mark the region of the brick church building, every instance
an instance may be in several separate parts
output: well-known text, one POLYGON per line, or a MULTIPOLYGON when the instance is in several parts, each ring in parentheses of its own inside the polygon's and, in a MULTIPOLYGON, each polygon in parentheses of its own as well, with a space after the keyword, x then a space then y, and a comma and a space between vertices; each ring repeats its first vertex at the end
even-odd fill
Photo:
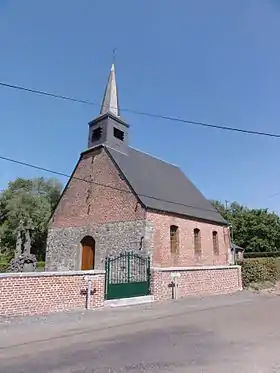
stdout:
POLYGON ((152 268, 170 268, 227 266, 230 253, 229 230, 226 222, 223 218, 178 167, 158 158, 135 149, 129 145, 129 125, 120 114, 114 64, 111 69, 102 104, 100 115, 89 123, 88 148, 82 152, 70 179, 65 188, 49 224, 46 257, 46 271, 55 271, 104 269, 106 255, 128 251, 150 254, 152 268))

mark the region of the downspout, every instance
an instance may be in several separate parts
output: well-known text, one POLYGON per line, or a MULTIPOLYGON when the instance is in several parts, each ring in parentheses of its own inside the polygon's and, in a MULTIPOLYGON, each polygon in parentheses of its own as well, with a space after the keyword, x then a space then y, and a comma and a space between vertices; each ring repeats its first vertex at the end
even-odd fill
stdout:
POLYGON ((236 262, 236 256, 235 247, 232 247, 232 235, 233 237, 232 230, 232 225, 231 223, 228 227, 229 235, 229 243, 231 252, 233 256, 233 263, 235 266, 236 262))

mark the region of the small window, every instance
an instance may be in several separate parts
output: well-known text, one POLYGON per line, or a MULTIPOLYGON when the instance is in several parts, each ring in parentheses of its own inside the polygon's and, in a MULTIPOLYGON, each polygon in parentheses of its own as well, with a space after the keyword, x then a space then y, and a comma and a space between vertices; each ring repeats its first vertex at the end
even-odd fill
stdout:
POLYGON ((124 132, 120 130, 119 129, 114 127, 114 137, 122 141, 124 140, 124 132))
POLYGON ((103 128, 99 127, 95 129, 94 129, 92 133, 92 142, 97 141, 101 138, 102 133, 102 129, 103 128))
POLYGON ((172 225, 170 227, 170 247, 171 253, 177 253, 179 248, 179 230, 178 226, 172 225))
POLYGON ((195 256, 201 256, 201 233, 199 229, 197 228, 195 229, 194 230, 194 250, 195 256))
POLYGON ((219 249, 218 234, 216 231, 213 231, 212 235, 213 245, 213 250, 215 255, 219 255, 219 249))

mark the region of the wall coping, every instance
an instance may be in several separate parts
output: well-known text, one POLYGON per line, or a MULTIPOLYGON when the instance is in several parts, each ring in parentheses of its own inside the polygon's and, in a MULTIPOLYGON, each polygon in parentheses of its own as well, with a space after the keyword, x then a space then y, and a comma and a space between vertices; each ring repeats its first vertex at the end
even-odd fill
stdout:
POLYGON ((238 265, 219 265, 217 266, 199 266, 179 267, 152 267, 151 269, 155 271, 164 272, 172 272, 191 271, 212 270, 234 269, 239 269, 242 267, 238 265))
POLYGON ((0 279, 3 278, 12 277, 10 278, 17 277, 45 277, 66 276, 73 276, 100 275, 105 275, 105 270, 92 270, 84 271, 78 270, 80 271, 75 271, 45 272, 35 272, 5 273, 0 273, 0 279))

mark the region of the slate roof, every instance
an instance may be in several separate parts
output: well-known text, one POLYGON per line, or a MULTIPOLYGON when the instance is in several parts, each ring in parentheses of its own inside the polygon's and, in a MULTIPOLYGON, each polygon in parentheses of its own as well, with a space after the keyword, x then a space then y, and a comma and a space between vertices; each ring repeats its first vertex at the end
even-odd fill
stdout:
POLYGON ((141 201, 147 208, 167 212, 183 215, 224 225, 228 224, 212 205, 183 173, 179 167, 173 165, 135 149, 128 147, 128 155, 122 153, 111 148, 107 148, 111 156, 141 201))

